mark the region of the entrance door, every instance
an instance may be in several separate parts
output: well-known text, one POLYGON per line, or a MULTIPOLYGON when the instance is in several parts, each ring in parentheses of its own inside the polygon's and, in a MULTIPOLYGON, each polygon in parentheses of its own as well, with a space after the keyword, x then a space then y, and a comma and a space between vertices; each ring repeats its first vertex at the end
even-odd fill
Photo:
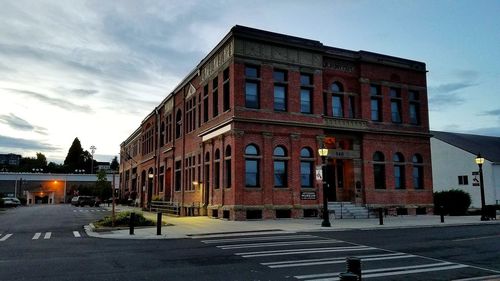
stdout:
POLYGON ((339 199, 337 195, 339 189, 344 189, 344 166, 343 160, 336 159, 329 161, 326 167, 327 196, 328 201, 336 201, 339 199))

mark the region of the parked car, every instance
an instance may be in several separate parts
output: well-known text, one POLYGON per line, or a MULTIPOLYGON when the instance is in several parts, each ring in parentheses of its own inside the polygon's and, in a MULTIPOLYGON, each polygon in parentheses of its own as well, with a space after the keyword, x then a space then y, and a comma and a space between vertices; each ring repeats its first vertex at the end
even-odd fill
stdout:
POLYGON ((100 203, 98 199, 96 197, 92 196, 75 196, 77 197, 73 197, 71 201, 71 204, 75 206, 82 206, 82 207, 86 205, 90 206, 94 206, 98 207, 100 203))
POLYGON ((6 197, 2 198, 4 202, 3 203, 4 207, 16 207, 21 205, 21 203, 19 199, 14 197, 6 197))

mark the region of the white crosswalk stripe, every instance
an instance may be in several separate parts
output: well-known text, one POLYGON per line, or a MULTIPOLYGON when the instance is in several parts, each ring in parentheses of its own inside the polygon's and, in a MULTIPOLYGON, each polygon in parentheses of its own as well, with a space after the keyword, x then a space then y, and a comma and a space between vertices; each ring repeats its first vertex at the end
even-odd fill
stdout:
POLYGON ((35 234, 32 239, 32 240, 36 240, 39 239, 40 235, 41 237, 41 233, 39 232, 37 233, 35 233, 35 234))
POLYGON ((2 237, 1 235, 0 238, 0 242, 6 241, 6 240, 10 238, 13 234, 7 234, 2 237))
POLYGON ((73 231, 73 233, 74 237, 79 238, 81 237, 80 233, 77 231, 73 231))
POLYGON ((44 236, 44 239, 50 239, 51 238, 51 234, 53 233, 49 232, 46 232, 44 236))
POLYGON ((204 244, 213 245, 219 249, 233 251, 234 255, 244 258, 253 258, 262 265, 272 269, 295 270, 299 275, 295 275, 287 270, 287 276, 292 276, 300 280, 311 281, 326 281, 339 280, 339 274, 346 271, 332 272, 324 272, 323 269, 338 270, 342 268, 347 258, 355 256, 365 264, 369 264, 368 269, 364 269, 362 278, 376 278, 429 272, 452 271, 470 267, 466 265, 433 259, 415 255, 387 250, 343 241, 310 235, 275 233, 267 233, 243 234, 239 236, 232 234, 227 238, 218 234, 212 237, 206 236, 197 238, 204 244), (251 251, 255 248, 264 248, 259 251, 251 251), (389 264, 394 267, 380 267, 389 264), (309 267, 311 274, 306 274, 309 267), (268 249, 274 247, 278 249, 268 249), (389 261, 384 263, 379 261, 389 261))

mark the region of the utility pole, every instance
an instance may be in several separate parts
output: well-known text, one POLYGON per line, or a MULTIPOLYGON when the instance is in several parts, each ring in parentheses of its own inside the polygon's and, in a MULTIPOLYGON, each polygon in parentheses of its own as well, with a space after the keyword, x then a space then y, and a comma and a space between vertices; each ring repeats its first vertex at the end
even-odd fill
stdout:
POLYGON ((93 158, 96 148, 93 144, 90 148, 91 152, 91 169, 90 174, 93 174, 94 173, 93 168, 93 163, 94 159, 93 158))

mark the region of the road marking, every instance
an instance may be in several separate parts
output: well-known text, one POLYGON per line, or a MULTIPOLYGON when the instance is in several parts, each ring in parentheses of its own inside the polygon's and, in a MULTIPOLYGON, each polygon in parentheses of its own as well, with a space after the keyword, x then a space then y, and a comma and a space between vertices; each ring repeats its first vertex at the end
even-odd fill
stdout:
MULTIPOLYGON (((425 272, 446 270, 462 268, 469 267, 461 264, 456 264, 449 262, 440 262, 438 263, 409 266, 401 267, 383 268, 367 270, 362 270, 363 278, 380 277, 386 276, 425 272)), ((339 274, 342 272, 332 272, 334 273, 311 274, 307 275, 293 276, 298 279, 309 279, 309 281, 330 281, 339 280, 339 274), (320 279, 314 279, 316 278, 322 278, 320 279)))
MULTIPOLYGON (((288 261, 274 262, 262 263, 260 264, 265 265, 271 268, 284 268, 289 267, 308 266, 319 265, 332 264, 345 263, 346 256, 344 257, 330 258, 316 259, 288 261)), ((371 261, 386 260, 395 259, 414 258, 415 256, 410 254, 398 253, 393 254, 383 254, 375 255, 355 256, 360 258, 362 262, 371 261)))
POLYGON ((298 249, 288 250, 266 251, 254 252, 234 253, 237 255, 248 258, 251 257, 278 256, 281 255, 291 255, 302 254, 319 253, 334 252, 353 251, 357 251, 376 250, 377 248, 370 247, 366 246, 350 246, 346 247, 340 247, 318 248, 312 248, 298 249))
POLYGON ((294 239, 315 238, 321 238, 316 236, 310 235, 291 235, 289 236, 272 236, 243 238, 239 238, 219 239, 207 240, 203 240, 200 242, 207 244, 229 243, 233 242, 252 241, 256 241, 277 240, 289 240, 294 239))
POLYGON ((271 247, 275 247, 284 246, 297 245, 316 244, 320 244, 345 243, 340 241, 332 239, 328 239, 330 240, 304 240, 284 242, 271 242, 261 243, 243 244, 227 245, 215 246, 218 248, 226 250, 229 249, 239 249, 248 248, 271 247))
POLYGON ((0 242, 6 241, 7 239, 13 235, 14 234, 6 234, 6 235, 0 238, 0 242))
POLYGON ((491 275, 487 276, 484 276, 476 277, 461 279, 455 279, 452 281, 487 281, 496 280, 500 280, 500 275, 491 275))
POLYGON ((32 240, 36 240, 39 239, 40 235, 41 237, 41 233, 39 232, 37 233, 35 233, 35 234, 32 239, 32 240))
POLYGON ((73 231, 73 233, 74 237, 79 238, 81 237, 80 233, 77 231, 73 231))
POLYGON ((451 241, 458 242, 463 241, 478 240, 482 239, 495 238, 500 237, 500 233, 499 235, 484 236, 478 237, 467 238, 459 239, 455 239, 451 241))
POLYGON ((248 232, 226 233, 209 234, 205 235, 198 235, 190 234, 191 238, 196 239, 203 239, 210 238, 225 237, 246 236, 255 236, 259 235, 276 234, 294 234, 297 233, 292 231, 278 230, 270 231, 272 230, 268 231, 264 231, 248 232))
POLYGON ((51 232, 46 232, 44 236, 44 239, 50 239, 51 235, 51 232))

